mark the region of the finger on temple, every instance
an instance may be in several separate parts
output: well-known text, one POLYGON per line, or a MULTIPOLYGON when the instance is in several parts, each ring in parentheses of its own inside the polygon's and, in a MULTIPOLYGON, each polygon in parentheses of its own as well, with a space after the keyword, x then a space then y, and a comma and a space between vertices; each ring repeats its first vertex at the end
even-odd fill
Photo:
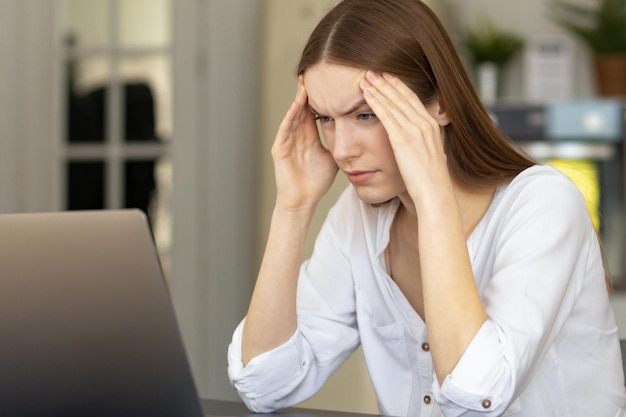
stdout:
POLYGON ((426 116, 428 112, 424 104, 414 91, 409 88, 401 79, 394 75, 389 73, 383 73, 381 79, 382 77, 381 87, 389 86, 394 95, 393 100, 396 102, 405 102, 414 110, 420 114, 426 116))

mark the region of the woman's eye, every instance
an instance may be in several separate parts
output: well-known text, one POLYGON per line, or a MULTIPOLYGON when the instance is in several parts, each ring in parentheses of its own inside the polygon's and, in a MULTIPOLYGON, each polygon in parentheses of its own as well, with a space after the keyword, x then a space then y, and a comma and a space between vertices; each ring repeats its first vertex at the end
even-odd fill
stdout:
POLYGON ((368 121, 372 120, 376 118, 376 115, 373 113, 362 113, 357 116, 358 119, 364 121, 368 121))
POLYGON ((333 119, 330 117, 326 116, 316 115, 315 118, 316 121, 318 121, 323 124, 326 123, 331 122, 333 119))

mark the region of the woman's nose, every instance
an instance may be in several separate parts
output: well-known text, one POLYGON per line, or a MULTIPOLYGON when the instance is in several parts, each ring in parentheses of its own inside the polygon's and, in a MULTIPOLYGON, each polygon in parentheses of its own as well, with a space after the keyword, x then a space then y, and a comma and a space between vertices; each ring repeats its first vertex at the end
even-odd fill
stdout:
POLYGON ((334 159, 338 161, 345 161, 356 158, 359 153, 359 148, 354 134, 355 134, 354 130, 348 124, 340 122, 336 122, 332 147, 331 149, 334 159))

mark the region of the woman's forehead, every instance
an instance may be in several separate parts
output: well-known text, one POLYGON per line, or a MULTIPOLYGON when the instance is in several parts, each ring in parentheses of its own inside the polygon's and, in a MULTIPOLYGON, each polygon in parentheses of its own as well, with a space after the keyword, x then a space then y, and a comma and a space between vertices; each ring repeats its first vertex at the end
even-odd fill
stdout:
POLYGON ((337 80, 346 81, 355 80, 360 81, 363 77, 365 73, 365 69, 340 64, 336 64, 324 62, 320 62, 308 68, 304 73, 305 80, 310 79, 324 80, 328 81, 337 80))
POLYGON ((343 114, 355 109, 353 107, 363 104, 363 96, 362 91, 359 85, 365 74, 365 70, 342 65, 323 63, 312 66, 304 72, 304 83, 308 94, 311 107, 320 112, 343 114))

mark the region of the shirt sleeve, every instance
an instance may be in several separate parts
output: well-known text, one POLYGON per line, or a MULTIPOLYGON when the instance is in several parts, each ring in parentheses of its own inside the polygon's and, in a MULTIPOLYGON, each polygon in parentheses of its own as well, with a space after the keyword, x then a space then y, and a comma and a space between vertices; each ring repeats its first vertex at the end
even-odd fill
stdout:
POLYGON ((453 370, 440 385, 434 377, 433 392, 445 416, 497 416, 516 407, 516 397, 521 393, 554 342, 572 310, 576 298, 587 276, 602 280, 603 270, 599 259, 598 241, 582 196, 574 184, 561 175, 551 175, 527 184, 516 184, 517 194, 510 200, 495 240, 493 274, 483 294, 483 301, 488 318, 474 338, 453 370), (593 270, 589 270, 589 264, 593 265, 593 270))
POLYGON ((306 368, 307 361, 301 353, 300 338, 297 332, 285 343, 270 351, 264 353, 252 359, 247 366, 243 366, 241 351, 241 342, 243 327, 245 323, 245 318, 236 329, 231 343, 228 350, 228 372, 231 382, 243 401, 249 409, 255 412, 272 412, 293 405, 284 398, 302 382, 306 368))
POLYGON ((350 263, 340 248, 336 226, 346 223, 341 219, 345 210, 345 202, 335 206, 329 214, 317 238, 312 257, 301 266, 299 275, 297 300, 298 318, 298 328, 292 337, 282 345, 254 358, 244 368, 241 356, 241 337, 245 318, 235 330, 228 352, 229 377, 234 387, 248 408, 256 412, 271 412, 295 405, 309 398, 319 390, 330 375, 350 356, 360 343, 356 322, 354 292, 350 263))

